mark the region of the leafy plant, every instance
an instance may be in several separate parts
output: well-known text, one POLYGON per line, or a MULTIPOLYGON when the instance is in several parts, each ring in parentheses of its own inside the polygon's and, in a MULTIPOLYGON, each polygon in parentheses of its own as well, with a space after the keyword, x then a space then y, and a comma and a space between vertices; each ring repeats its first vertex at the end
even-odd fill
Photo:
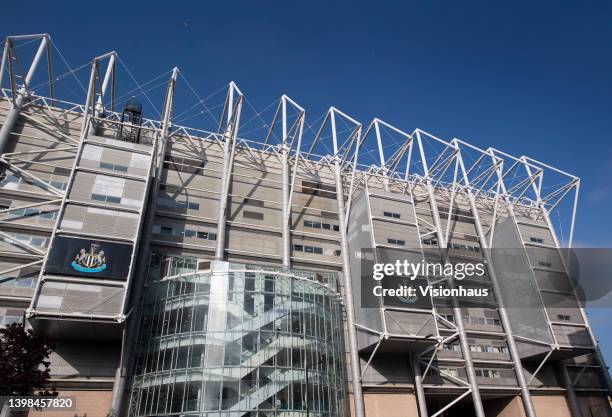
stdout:
POLYGON ((38 391, 38 395, 58 395, 53 386, 49 390, 50 368, 49 356, 54 350, 54 346, 46 340, 43 336, 31 329, 25 329, 23 323, 13 323, 0 330, 0 387, 0 396, 23 396, 32 395, 38 391))

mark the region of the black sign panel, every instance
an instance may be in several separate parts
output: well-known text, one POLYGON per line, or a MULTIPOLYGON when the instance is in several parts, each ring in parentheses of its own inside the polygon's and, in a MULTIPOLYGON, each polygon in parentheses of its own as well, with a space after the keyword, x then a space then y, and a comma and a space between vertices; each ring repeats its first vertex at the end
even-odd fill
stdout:
POLYGON ((56 236, 53 241, 47 261, 45 271, 50 274, 69 275, 96 278, 126 280, 128 275, 130 260, 133 249, 131 244, 116 243, 60 236, 56 236))

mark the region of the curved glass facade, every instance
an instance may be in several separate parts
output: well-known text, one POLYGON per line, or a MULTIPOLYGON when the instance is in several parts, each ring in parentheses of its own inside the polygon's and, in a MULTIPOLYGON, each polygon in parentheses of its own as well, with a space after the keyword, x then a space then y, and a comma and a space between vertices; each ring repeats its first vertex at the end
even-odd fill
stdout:
POLYGON ((294 272, 290 274, 223 262, 212 262, 210 271, 189 272, 196 264, 187 262, 180 265, 170 259, 169 277, 152 282, 148 287, 135 376, 132 384, 130 416, 173 415, 206 416, 347 416, 341 307, 336 290, 335 275, 294 272))

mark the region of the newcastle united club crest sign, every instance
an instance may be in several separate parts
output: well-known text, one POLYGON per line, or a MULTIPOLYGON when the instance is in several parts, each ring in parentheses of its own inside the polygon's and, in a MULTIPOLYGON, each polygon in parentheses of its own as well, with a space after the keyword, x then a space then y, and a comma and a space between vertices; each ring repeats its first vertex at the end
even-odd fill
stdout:
POLYGON ((75 257, 70 266, 77 271, 85 273, 95 273, 104 271, 107 267, 105 254, 103 250, 100 249, 100 245, 96 243, 91 243, 89 249, 82 248, 75 257))

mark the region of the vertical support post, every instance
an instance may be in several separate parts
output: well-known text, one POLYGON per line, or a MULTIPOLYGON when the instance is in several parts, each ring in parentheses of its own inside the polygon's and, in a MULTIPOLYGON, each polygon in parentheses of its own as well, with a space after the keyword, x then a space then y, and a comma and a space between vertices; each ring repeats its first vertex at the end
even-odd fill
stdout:
MULTIPOLYGON (((111 52, 102 84, 98 98, 95 105, 94 116, 96 117, 100 117, 104 110, 104 105, 103 98, 105 94, 109 83, 112 76, 114 85, 115 70, 116 52, 111 52)), ((96 134, 97 127, 96 123, 91 123, 89 127, 89 134, 94 135, 96 134)))
MULTIPOLYGON (((22 108, 29 94, 28 88, 46 48, 48 47, 49 38, 46 34, 40 36, 42 37, 41 42, 21 87, 19 90, 16 98, 14 97, 14 103, 7 116, 4 123, 0 129, 0 155, 4 153, 4 150, 9 140, 11 132, 14 128, 22 108)), ((9 59, 10 37, 8 37, 5 46, 2 65, 4 71, 5 62, 9 59)), ((12 73, 10 78, 13 78, 12 73)))
POLYGON ((121 415, 121 409, 127 387, 127 379, 130 373, 130 365, 133 359, 133 350, 137 342, 138 328, 142 312, 140 300, 142 296, 146 277, 148 272, 148 263, 150 259, 152 231, 157 203, 164 157, 166 150, 173 109, 175 85, 179 71, 175 66, 168 84, 161 129, 156 156, 156 165, 155 176, 148 194, 148 210, 145 214, 142 237, 134 280, 131 285, 132 290, 130 295, 132 308, 132 314, 128 316, 124 325, 120 363, 116 372, 108 416, 112 417, 121 415))
POLYGON ((336 196, 338 211, 338 218, 340 226, 341 244, 342 259, 343 265, 344 288, 347 322, 349 341, 349 350, 351 366, 351 374, 355 413, 355 417, 365 417, 364 403, 360 377, 360 368, 354 310, 354 303, 350 270, 349 250, 347 238, 347 226, 345 215, 344 193, 341 172, 340 160, 338 156, 338 145, 334 109, 330 109, 330 118, 332 133, 334 156, 333 163, 336 187, 336 196))
MULTIPOLYGON (((476 379, 475 371, 464 325, 462 313, 455 297, 452 297, 453 305, 453 311, 455 318, 455 324, 458 330, 461 349, 465 364, 468 381, 470 385, 472 398, 476 415, 476 417, 486 417, 485 414, 476 379)), ((439 213, 435 197, 434 190, 429 173, 428 165, 425 156, 422 141, 418 129, 416 135, 425 177, 425 183, 432 212, 432 217, 438 239, 438 244, 442 253, 442 256, 446 261, 448 256, 447 247, 447 243, 444 238, 443 230, 441 225, 439 213)), ((452 278, 449 282, 449 286, 453 289, 454 285, 452 278)))
POLYGON ((579 404, 576 396, 572 381, 569 375, 567 368, 561 360, 558 365, 563 381, 567 393, 567 397, 573 417, 582 417, 579 404))
POLYGON ((482 226, 476 202, 471 186, 457 142, 453 142, 458 154, 458 159, 466 189, 469 202, 479 240, 487 263, 489 276, 498 304, 498 309, 503 327, 507 336, 507 342, 521 392, 523 406, 527 417, 537 417, 523 370, 521 359, 514 337, 512 328, 503 297, 501 297, 502 292, 494 269, 489 245, 482 226))
POLYGON ((290 246, 291 242, 290 233, 290 218, 291 208, 289 198, 289 151, 287 143, 287 104, 285 96, 281 97, 281 115, 282 133, 281 156, 281 165, 282 177, 281 181, 282 191, 282 222, 283 258, 283 268, 288 270, 290 267, 290 246))
POLYGON ((411 366, 413 371, 413 379, 414 379, 417 402, 420 417, 429 417, 422 380, 422 374, 420 365, 419 360, 419 355, 415 352, 411 352, 410 355, 411 362, 411 366))
POLYGON ((378 119, 375 119, 373 123, 374 125, 377 142, 378 149, 380 161, 383 172, 383 185, 386 192, 390 191, 389 190, 389 183, 386 164, 383 147, 382 140, 379 123, 378 119))
MULTIPOLYGON (((225 247, 225 238, 227 218, 227 207, 229 190, 235 152, 235 144, 238 132, 243 95, 234 83, 231 81, 228 93, 224 114, 222 118, 226 115, 227 119, 226 127, 223 133, 223 163, 221 183, 221 188, 219 198, 219 205, 217 227, 217 242, 215 252, 215 260, 224 261, 225 247), (234 94, 238 94, 236 105, 234 105, 234 94)), ((223 119, 220 123, 223 124, 223 119)))

